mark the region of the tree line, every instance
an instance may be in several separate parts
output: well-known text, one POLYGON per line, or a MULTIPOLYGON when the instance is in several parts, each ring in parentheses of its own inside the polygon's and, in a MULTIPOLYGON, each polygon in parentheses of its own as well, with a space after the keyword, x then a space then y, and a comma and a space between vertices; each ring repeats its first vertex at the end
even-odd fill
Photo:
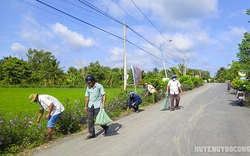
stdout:
MULTIPOLYGON (((78 69, 72 66, 67 69, 65 72, 61 66, 60 68, 60 63, 52 53, 43 50, 29 49, 26 55, 28 59, 26 60, 20 59, 12 56, 4 57, 0 61, 0 85, 2 86, 17 85, 21 87, 41 86, 48 87, 58 86, 75 87, 82 87, 84 83, 85 85, 84 78, 87 74, 93 74, 98 82, 102 83, 105 87, 118 87, 123 86, 124 79, 123 68, 112 68, 100 65, 99 61, 91 62, 88 66, 78 69)), ((150 82, 154 80, 161 81, 165 76, 164 70, 160 70, 156 68, 152 70, 147 72, 143 70, 141 72, 142 78, 144 82, 150 82)), ((199 76, 205 79, 210 79, 210 72, 197 69, 187 69, 187 75, 192 76, 199 76)), ((175 74, 180 77, 183 76, 184 64, 178 64, 178 68, 176 67, 171 67, 167 72, 168 75, 175 74)), ((129 76, 127 80, 128 84, 133 84, 132 69, 128 69, 128 74, 129 76)))

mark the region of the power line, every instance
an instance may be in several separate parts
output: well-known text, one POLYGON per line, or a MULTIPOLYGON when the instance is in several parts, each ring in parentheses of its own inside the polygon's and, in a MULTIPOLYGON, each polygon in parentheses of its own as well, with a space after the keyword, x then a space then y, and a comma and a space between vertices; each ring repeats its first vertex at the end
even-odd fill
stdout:
MULTIPOLYGON (((86 24, 95 28, 99 30, 107 33, 120 39, 124 39, 122 38, 121 37, 107 31, 91 24, 80 19, 72 15, 61 10, 46 3, 41 1, 37 0, 39 2, 44 5, 45 5, 62 13, 67 15, 68 16, 77 20, 86 24)), ((22 0, 21 1, 32 6, 40 9, 55 15, 61 17, 70 21, 75 22, 69 19, 54 13, 39 7, 29 3, 22 0)), ((152 56, 157 57, 155 58, 162 59, 158 57, 145 50, 139 46, 128 40, 125 40, 132 45, 134 45, 136 47, 149 54, 152 56)), ((131 28, 129 26, 128 28, 142 38, 155 47, 156 47, 156 46, 142 36, 131 28)), ((69 3, 71 2, 65 1, 69 3)), ((75 5, 79 7, 81 6, 75 5)), ((169 61, 168 63, 170 63, 169 61)))
MULTIPOLYGON (((131 0, 131 1, 136 7, 143 15, 151 24, 166 40, 168 40, 160 30, 153 24, 150 20, 142 11, 135 3, 133 0, 131 0)), ((175 47, 180 53, 180 50, 172 44, 170 43, 173 47, 175 47)), ((182 52, 181 51, 181 53, 182 53, 182 52)))
POLYGON ((88 2, 84 1, 78 0, 80 2, 91 8, 100 13, 104 15, 105 16, 106 16, 111 19, 120 24, 123 25, 123 22, 120 21, 108 14, 95 6, 88 2))
POLYGON ((160 41, 148 31, 142 26, 140 24, 137 20, 136 20, 126 11, 116 2, 115 1, 115 0, 112 1, 115 3, 116 3, 116 5, 122 9, 128 16, 129 14, 129 17, 133 19, 135 22, 147 32, 154 38, 159 41, 158 42, 160 41))
MULTIPOLYGON (((113 0, 114 4, 115 2, 118 7, 119 7, 127 14, 139 25, 153 37, 159 42, 161 42, 156 38, 149 32, 143 27, 138 23, 140 22, 138 22, 127 12, 116 2, 114 1, 116 0, 113 0)), ((131 32, 132 31, 138 35, 152 45, 156 48, 158 49, 158 47, 153 44, 149 41, 147 40, 139 34, 132 29, 133 28, 128 27, 130 30, 131 28, 131 32)), ((164 51, 163 50, 164 53, 174 57, 176 57, 170 53, 168 53, 164 51)), ((179 59, 178 57, 177 59, 179 59)))
MULTIPOLYGON (((95 10, 100 13, 109 18, 122 25, 123 25, 123 22, 122 22, 108 14, 100 9, 93 5, 88 2, 84 1, 86 2, 84 2, 80 0, 77 0, 80 2, 95 10)), ((157 46, 152 43, 141 35, 134 30, 130 27, 127 25, 126 26, 127 28, 131 30, 131 31, 135 33, 147 42, 153 46, 157 48, 157 46)))
MULTIPOLYGON (((39 0, 35 0, 42 4, 47 6, 60 12, 68 16, 84 23, 99 30, 111 35, 123 40, 123 38, 119 36, 107 31, 96 26, 87 22, 76 17, 65 12, 50 5, 39 0)), ((162 59, 160 58, 159 57, 154 55, 140 47, 132 42, 128 40, 126 40, 127 42, 142 50, 147 53, 159 59, 162 59)))
POLYGON ((140 9, 133 1, 134 0, 131 0, 132 2, 137 8, 144 16, 151 24, 166 40, 168 40, 159 30, 148 18, 140 9))

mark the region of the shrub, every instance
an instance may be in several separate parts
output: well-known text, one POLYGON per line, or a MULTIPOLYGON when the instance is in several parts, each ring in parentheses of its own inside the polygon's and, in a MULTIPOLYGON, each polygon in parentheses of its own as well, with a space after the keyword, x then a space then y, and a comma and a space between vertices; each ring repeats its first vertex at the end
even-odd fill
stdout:
POLYGON ((194 85, 194 87, 199 87, 203 85, 203 83, 204 83, 202 78, 192 77, 191 79, 194 85))
POLYGON ((12 153, 16 153, 22 151, 23 149, 32 148, 36 146, 40 145, 45 142, 44 137, 46 127, 42 124, 38 126, 33 122, 35 118, 35 115, 29 116, 31 115, 22 115, 22 111, 20 113, 13 115, 14 117, 7 119, 1 112, 0 115, 0 150, 1 148, 0 154, 12 153))
MULTIPOLYGON (((247 86, 249 85, 249 81, 243 80, 238 79, 240 78, 235 78, 232 82, 232 87, 235 89, 239 88, 243 88, 244 85, 247 86)), ((247 89, 247 87, 246 87, 247 91, 250 91, 250 90, 247 89)))
POLYGON ((181 84, 184 84, 182 83, 190 79, 189 76, 182 76, 179 78, 178 79, 181 84))
POLYGON ((186 86, 188 90, 192 90, 194 87, 194 85, 192 81, 190 80, 192 79, 189 79, 183 82, 182 83, 183 86, 188 85, 186 86))
POLYGON ((57 131, 64 135, 67 134, 71 134, 80 131, 82 127, 80 123, 82 118, 87 116, 87 115, 84 111, 84 100, 79 99, 74 101, 74 104, 69 104, 69 100, 68 98, 65 105, 64 103, 65 110, 58 121, 58 123, 57 121, 59 127, 57 131))

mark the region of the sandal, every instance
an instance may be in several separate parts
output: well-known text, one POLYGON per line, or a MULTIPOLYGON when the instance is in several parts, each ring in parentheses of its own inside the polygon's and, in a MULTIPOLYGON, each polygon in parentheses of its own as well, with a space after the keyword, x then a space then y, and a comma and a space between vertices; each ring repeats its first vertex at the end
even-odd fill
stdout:
POLYGON ((85 139, 87 140, 95 137, 95 136, 88 135, 85 139))

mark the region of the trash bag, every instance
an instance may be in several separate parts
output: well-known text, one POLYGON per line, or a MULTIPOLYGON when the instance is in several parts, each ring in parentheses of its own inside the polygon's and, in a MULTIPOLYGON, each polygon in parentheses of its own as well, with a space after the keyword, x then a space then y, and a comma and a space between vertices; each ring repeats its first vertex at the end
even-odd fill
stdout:
POLYGON ((167 93, 165 93, 165 99, 160 109, 161 111, 164 110, 169 110, 170 108, 170 103, 169 98, 167 93))
POLYGON ((113 121, 109 118, 109 117, 105 111, 105 109, 104 108, 100 108, 100 110, 96 117, 95 125, 96 124, 101 125, 105 125, 113 121))

